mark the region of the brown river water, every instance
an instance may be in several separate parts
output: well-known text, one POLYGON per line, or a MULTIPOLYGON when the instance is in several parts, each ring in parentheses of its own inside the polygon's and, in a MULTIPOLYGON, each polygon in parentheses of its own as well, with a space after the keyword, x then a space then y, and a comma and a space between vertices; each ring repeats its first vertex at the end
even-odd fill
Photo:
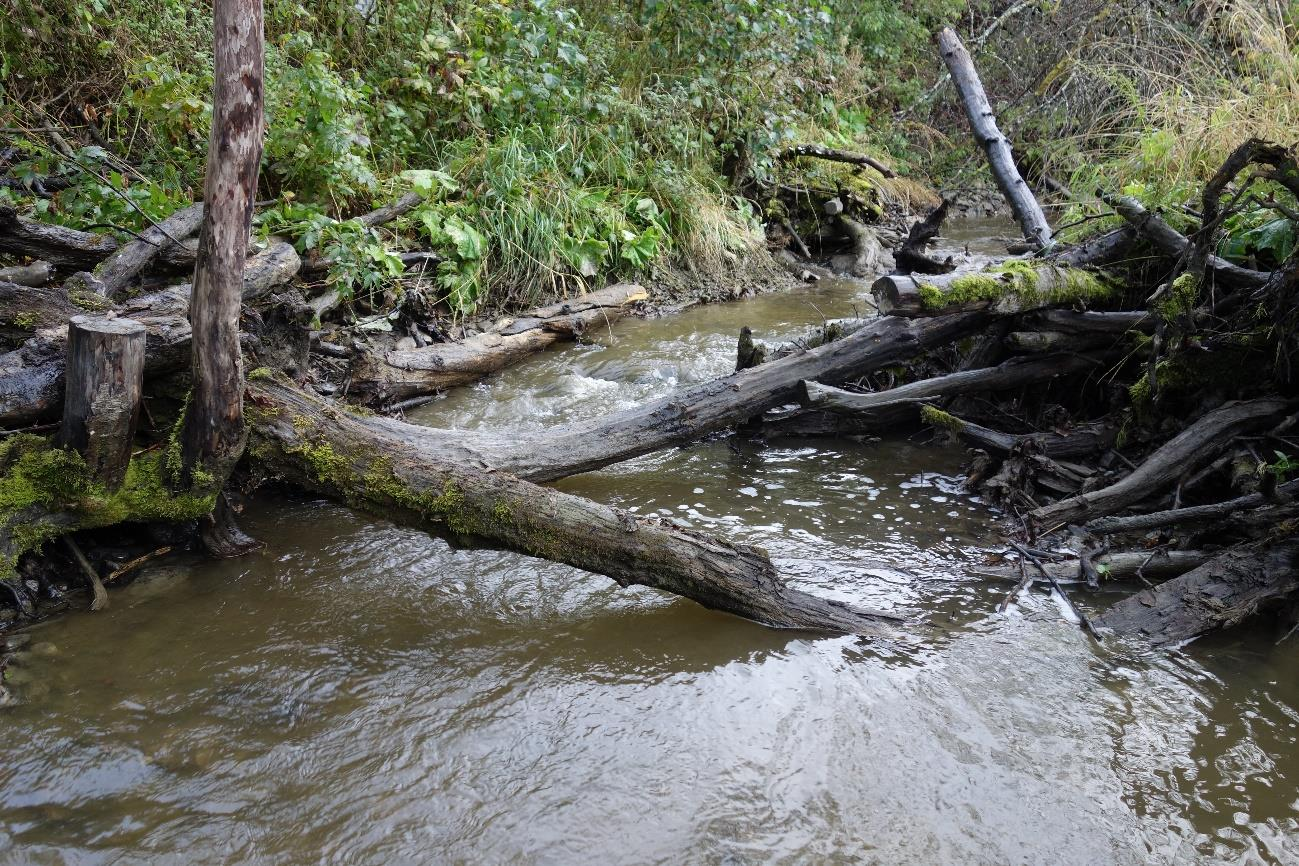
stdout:
MULTIPOLYGON (((1299 863, 1299 647, 1257 630, 1158 653, 1087 639, 1050 595, 1028 593, 1004 615, 994 611, 1008 587, 970 573, 997 542, 996 514, 960 489, 961 452, 928 444, 923 434, 910 441, 717 439, 564 481, 562 488, 644 513, 658 512, 767 549, 788 579, 819 593, 918 617, 909 639, 885 642, 772 631, 663 594, 512 554, 448 548, 447 542, 318 500, 258 498, 242 521, 267 549, 239 561, 170 560, 150 569, 99 614, 74 614, 35 628, 15 669, 20 704, 0 712, 0 863, 957 864, 1299 863)), ((536 428, 633 404, 730 370, 741 324, 774 341, 863 307, 864 283, 835 279, 801 290, 620 325, 588 344, 556 350, 422 409, 415 421, 453 427, 536 428)), ((967 226, 965 234, 991 253, 987 226, 967 226)))

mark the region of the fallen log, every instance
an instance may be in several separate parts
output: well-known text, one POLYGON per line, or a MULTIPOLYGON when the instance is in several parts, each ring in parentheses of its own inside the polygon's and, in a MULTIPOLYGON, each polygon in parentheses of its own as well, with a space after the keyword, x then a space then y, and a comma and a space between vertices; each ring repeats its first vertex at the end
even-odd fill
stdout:
POLYGON ((897 362, 908 360, 929 349, 949 343, 978 330, 988 319, 978 312, 911 320, 883 317, 849 335, 817 347, 799 351, 732 375, 700 384, 639 407, 537 433, 502 435, 489 432, 427 431, 428 440, 487 466, 535 481, 548 481, 595 469, 695 439, 733 426, 754 415, 796 401, 800 380, 843 382, 897 362))
POLYGON ((998 315, 1020 313, 1055 305, 1111 302, 1119 295, 1116 286, 1105 276, 1085 270, 1023 260, 1013 260, 983 271, 924 276, 910 275, 887 275, 875 280, 871 289, 882 315, 915 317, 972 310, 985 310, 998 315))
POLYGON ((761 550, 720 539, 661 518, 640 516, 473 465, 440 447, 429 447, 425 429, 380 417, 363 417, 279 382, 261 381, 249 383, 249 418, 252 424, 251 456, 269 471, 299 485, 407 525, 436 529, 607 576, 624 586, 635 584, 659 589, 773 627, 869 634, 885 634, 884 617, 788 587, 761 550))
POLYGON ((100 282, 103 296, 112 300, 123 291, 130 283, 136 277, 166 250, 181 248, 179 243, 198 231, 203 219, 204 207, 201 202, 175 212, 161 222, 145 229, 135 239, 120 246, 95 269, 94 275, 100 282))
MULTIPOLYGON (((1104 202, 1112 207, 1141 235, 1147 238, 1153 245, 1168 256, 1189 261, 1196 251, 1191 240, 1177 231, 1156 214, 1149 211, 1133 196, 1101 195, 1104 202)), ((1205 259, 1205 267, 1226 285, 1239 287, 1256 288, 1267 282, 1272 274, 1242 267, 1215 255, 1208 255, 1205 259)))
MULTIPOLYGON (((60 408, 63 391, 65 333, 67 314, 59 324, 36 334, 14 350, 0 355, 0 428, 20 427, 56 416, 60 408)), ((61 311, 70 315, 113 312, 133 319, 146 327, 145 373, 147 377, 184 368, 189 362, 191 328, 187 313, 191 286, 183 284, 113 306, 96 297, 94 306, 85 298, 73 298, 63 301, 62 289, 43 289, 52 304, 65 303, 70 306, 50 306, 51 316, 61 311), (78 299, 88 306, 77 307, 78 299)), ((290 245, 278 241, 250 260, 245 270, 244 291, 247 298, 259 298, 272 286, 287 282, 297 269, 297 256, 290 245)), ((5 290, 0 286, 0 310, 4 309, 5 290)))
POLYGON ((1210 631, 1233 626, 1271 604, 1279 603, 1299 590, 1299 539, 1291 537, 1275 544, 1259 543, 1233 549, 1181 576, 1124 599, 1106 610, 1095 621, 1097 626, 1119 633, 1138 637, 1157 645, 1180 643, 1210 631))
POLYGON ((1114 343, 1114 339, 1102 336, 1078 334, 1046 330, 1033 330, 1031 331, 1010 331, 1004 338, 1006 348, 1012 352, 1024 354, 1069 353, 1086 353, 1114 343))
POLYGON ((789 147, 782 151, 778 157, 782 160, 787 160, 803 157, 812 157, 829 161, 868 166, 887 178, 893 178, 897 176, 895 172, 879 161, 868 155, 811 144, 802 144, 789 147))
POLYGON ((61 226, 30 220, 19 216, 12 206, 0 206, 0 253, 48 261, 57 269, 65 271, 90 270, 116 250, 119 244, 112 237, 78 231, 61 226))
MULTIPOLYGON (((47 261, 61 272, 90 271, 119 249, 120 244, 111 236, 80 231, 21 217, 13 207, 0 205, 0 253, 47 261)), ((169 270, 181 271, 193 268, 195 258, 194 247, 170 244, 160 255, 169 270)))
POLYGON ((373 403, 388 403, 428 394, 456 385, 474 381, 512 364, 561 340, 578 337, 592 329, 610 324, 627 314, 632 304, 648 297, 644 289, 634 284, 622 284, 609 287, 572 300, 534 309, 491 332, 471 337, 459 343, 448 343, 413 349, 398 349, 359 358, 352 369, 352 392, 373 403))
POLYGON ((1006 390, 1046 381, 1059 376, 1092 371, 1102 362, 1098 359, 1069 354, 1013 359, 998 366, 958 372, 910 383, 887 390, 868 393, 853 393, 812 381, 800 382, 800 401, 805 408, 822 409, 845 414, 858 414, 904 403, 927 402, 974 392, 1006 390))
POLYGON ((22 284, 0 282, 0 337, 7 341, 20 341, 28 338, 37 331, 63 327, 71 316, 105 308, 108 303, 97 297, 90 297, 79 294, 71 296, 64 287, 35 287, 22 284), (81 301, 81 306, 74 302, 73 297, 81 301))
POLYGON ((1274 505, 1299 495, 1299 479, 1279 486, 1271 497, 1259 492, 1216 503, 1172 509, 1137 515, 1099 518, 1088 522, 1084 528, 1094 534, 1111 534, 1125 532, 1142 532, 1173 525, 1192 524, 1235 516, 1245 511, 1274 505))
POLYGON ((1052 244, 1052 231, 1038 202, 1016 167, 1010 143, 998 128, 992 109, 970 55, 953 29, 945 28, 936 35, 938 46, 960 96, 975 139, 983 149, 996 182, 1010 205, 1027 241, 1037 248, 1044 249, 1052 244))
POLYGON ((1060 266, 1073 267, 1103 267, 1115 264, 1123 260, 1135 245, 1137 233, 1128 225, 1087 239, 1066 249, 1053 253, 1051 260, 1060 266))
POLYGON ((1153 453, 1131 473, 1115 484, 1101 489, 1082 493, 1030 512, 1029 516, 1034 526, 1046 530, 1087 517, 1098 517, 1116 512, 1170 486, 1229 442, 1231 437, 1280 417, 1288 409, 1288 402, 1274 397, 1255 400, 1231 402, 1207 413, 1153 453))
POLYGON ((1117 435, 1117 429, 1104 423, 1080 425, 1065 433, 1053 431, 1029 434, 1012 434, 990 429, 927 405, 921 412, 922 420, 934 427, 947 430, 976 446, 1004 453, 1028 450, 1035 450, 1051 458, 1093 454, 1111 447, 1117 435))
MULTIPOLYGON (((1105 554, 1095 558, 1093 563, 1108 580, 1122 580, 1137 579, 1160 580, 1174 578, 1201 566, 1217 555, 1203 551, 1160 551, 1151 552, 1131 551, 1105 554)), ((1087 582, 1080 559, 1043 563, 1043 568, 1057 580, 1066 581, 1087 582)), ((1020 576, 1020 569, 1017 565, 980 569, 976 572, 982 575, 1016 581, 1020 576)))
POLYGON ((48 261, 36 261, 29 264, 0 268, 0 282, 16 284, 31 287, 37 287, 44 286, 52 280, 54 275, 54 267, 48 261))
POLYGON ((1026 314, 1020 321, 1022 325, 1033 330, 1052 331, 1078 335, 1104 335, 1117 336, 1133 331, 1144 333, 1152 333, 1158 320, 1146 311, 1123 311, 1111 312, 1079 311, 1060 309, 1043 309, 1026 314))

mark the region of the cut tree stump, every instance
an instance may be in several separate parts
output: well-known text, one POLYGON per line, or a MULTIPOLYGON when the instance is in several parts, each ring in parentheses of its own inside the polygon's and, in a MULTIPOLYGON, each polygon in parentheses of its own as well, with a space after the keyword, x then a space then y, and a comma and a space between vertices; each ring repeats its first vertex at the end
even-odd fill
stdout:
POLYGON ((143 384, 146 330, 143 325, 128 319, 78 316, 71 319, 68 326, 66 389, 63 418, 58 438, 61 445, 77 451, 84 457, 92 477, 110 491, 116 490, 124 479, 130 461, 143 384))

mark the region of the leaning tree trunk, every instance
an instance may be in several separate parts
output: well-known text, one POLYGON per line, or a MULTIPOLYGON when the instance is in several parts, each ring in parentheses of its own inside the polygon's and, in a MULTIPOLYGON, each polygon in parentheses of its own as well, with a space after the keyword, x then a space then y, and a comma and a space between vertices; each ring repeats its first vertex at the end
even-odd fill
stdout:
MULTIPOLYGON (((214 75, 213 116, 204 188, 205 218, 198 248, 190 311, 192 338, 193 388, 180 433, 181 477, 175 481, 192 490, 219 490, 243 453, 246 437, 243 415, 244 370, 238 335, 243 276, 261 156, 263 129, 263 12, 261 0, 214 0, 214 75)), ((228 555, 246 551, 252 545, 234 530, 219 500, 213 522, 205 530, 205 540, 213 551, 228 555)))
POLYGON ((1042 209, 1016 167, 1009 141, 999 130, 991 107, 970 55, 953 29, 945 28, 936 35, 940 51, 958 90, 974 136, 984 150, 996 182, 1009 203, 1026 239, 1037 248, 1045 248, 1051 244, 1052 233, 1042 209))
POLYGON ((266 470, 293 482, 408 525, 439 530, 612 577, 622 586, 636 584, 660 589, 769 626, 879 635, 886 630, 885 617, 793 589, 784 584, 763 550, 722 540, 661 518, 641 516, 547 488, 477 465, 425 436, 424 428, 384 418, 356 415, 327 400, 311 396, 285 383, 264 380, 249 383, 254 456, 266 470))

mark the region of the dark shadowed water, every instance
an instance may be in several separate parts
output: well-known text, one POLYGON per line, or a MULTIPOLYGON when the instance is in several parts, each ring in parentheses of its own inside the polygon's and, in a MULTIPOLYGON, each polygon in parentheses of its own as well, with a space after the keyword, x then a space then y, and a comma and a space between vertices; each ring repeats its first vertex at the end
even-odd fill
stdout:
MULTIPOLYGON (((1004 616, 993 612, 1007 588, 968 573, 996 538, 995 515, 959 489, 960 452, 928 445, 917 441, 714 440, 564 481, 562 488, 646 513, 656 511, 767 549, 786 577, 815 592, 921 617, 909 640, 887 643, 771 631, 647 589, 620 590, 608 579, 502 552, 453 550, 445 542, 322 502, 263 499, 250 505, 244 527, 268 543, 265 552, 235 562, 167 562, 114 596, 109 611, 70 616, 37 628, 16 669, 21 704, 0 714, 0 863, 29 863, 1064 864, 1299 863, 1299 671, 1294 644, 1273 645, 1274 635, 1236 635, 1158 655, 1089 642, 1048 595, 1028 594, 1004 616)), ((747 323, 763 336, 796 335, 861 303, 863 284, 839 280, 796 292, 619 325, 614 335, 545 355, 421 410, 420 422, 445 426, 538 427, 609 411, 730 370, 737 328, 747 323)))

